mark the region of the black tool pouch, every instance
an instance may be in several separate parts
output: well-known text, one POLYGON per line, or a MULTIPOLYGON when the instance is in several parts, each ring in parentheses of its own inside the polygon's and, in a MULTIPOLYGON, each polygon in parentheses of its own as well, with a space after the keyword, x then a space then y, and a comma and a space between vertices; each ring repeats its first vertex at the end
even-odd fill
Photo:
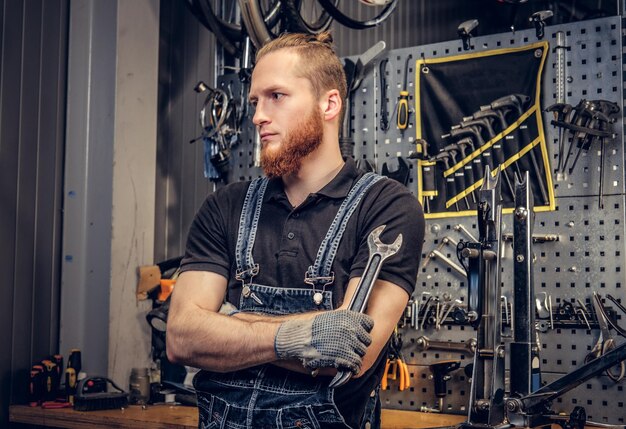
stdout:
POLYGON ((554 210, 555 205, 550 166, 543 127, 540 100, 541 77, 548 50, 548 42, 540 42, 520 48, 486 51, 434 59, 419 58, 416 68, 416 138, 427 140, 428 151, 418 161, 418 197, 425 207, 427 218, 462 216, 475 216, 479 192, 487 166, 493 175, 500 174, 504 213, 514 209, 514 189, 516 177, 521 177, 528 170, 534 198, 536 211, 554 210))

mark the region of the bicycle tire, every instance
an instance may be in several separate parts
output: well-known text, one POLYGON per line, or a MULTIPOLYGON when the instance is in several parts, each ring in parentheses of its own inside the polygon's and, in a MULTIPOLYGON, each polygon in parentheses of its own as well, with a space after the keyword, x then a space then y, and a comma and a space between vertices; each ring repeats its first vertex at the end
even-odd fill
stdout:
MULTIPOLYGON (((290 32, 303 32, 311 34, 318 34, 328 29, 332 22, 332 16, 321 6, 321 13, 315 16, 313 20, 304 17, 302 7, 305 3, 306 0, 282 0, 283 11, 286 22, 286 29, 290 32)), ((335 6, 339 0, 334 0, 335 6)), ((319 2, 315 1, 315 5, 319 2)))
MULTIPOLYGON (((217 37, 219 41, 229 54, 239 57, 240 51, 239 43, 246 37, 246 29, 239 24, 223 18, 219 16, 215 13, 210 0, 187 0, 186 2, 194 16, 210 31, 217 37)), ((266 26, 271 28, 276 26, 281 16, 281 4, 280 0, 271 0, 270 6, 264 9, 259 6, 259 11, 266 26)))
POLYGON ((227 34, 229 26, 222 25, 225 23, 217 18, 214 12, 209 0, 188 0, 186 2, 194 16, 210 31, 213 33, 226 52, 236 57, 240 52, 239 47, 235 44, 241 39, 241 28, 238 34, 235 32, 231 32, 227 34))
POLYGON ((383 8, 383 9, 379 14, 372 18, 363 21, 354 19, 348 16, 338 9, 338 7, 330 0, 318 0, 319 2, 324 8, 336 21, 345 26, 354 29, 365 29, 374 27, 385 21, 396 8, 398 0, 393 0, 383 8))
POLYGON ((238 0, 241 13, 242 22, 254 46, 258 49, 266 43, 278 36, 282 30, 281 20, 282 16, 282 5, 281 0, 273 1, 265 11, 259 0, 238 0), (277 6, 280 10, 274 18, 277 21, 275 23, 269 20, 266 21, 266 14, 269 18, 274 12, 277 6))

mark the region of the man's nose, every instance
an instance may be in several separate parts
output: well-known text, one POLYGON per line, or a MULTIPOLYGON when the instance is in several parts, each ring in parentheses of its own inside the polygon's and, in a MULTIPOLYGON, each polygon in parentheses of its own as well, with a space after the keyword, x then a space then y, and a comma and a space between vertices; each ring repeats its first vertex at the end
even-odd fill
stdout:
POLYGON ((266 114, 265 110, 261 104, 262 103, 257 103, 254 114, 252 120, 254 125, 259 126, 269 121, 268 115, 266 114))

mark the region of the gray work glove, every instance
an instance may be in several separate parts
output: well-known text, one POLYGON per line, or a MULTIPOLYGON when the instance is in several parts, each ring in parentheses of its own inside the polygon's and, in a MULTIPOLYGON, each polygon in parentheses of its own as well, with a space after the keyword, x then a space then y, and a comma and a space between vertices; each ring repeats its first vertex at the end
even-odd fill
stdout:
POLYGON ((298 319, 290 320, 281 324, 275 338, 275 348, 278 359, 286 359, 295 358, 301 360, 304 366, 310 370, 326 367, 332 367, 350 371, 356 374, 360 369, 363 357, 372 340, 370 333, 374 323, 372 318, 364 314, 348 310, 337 310, 322 313, 311 319, 298 319))

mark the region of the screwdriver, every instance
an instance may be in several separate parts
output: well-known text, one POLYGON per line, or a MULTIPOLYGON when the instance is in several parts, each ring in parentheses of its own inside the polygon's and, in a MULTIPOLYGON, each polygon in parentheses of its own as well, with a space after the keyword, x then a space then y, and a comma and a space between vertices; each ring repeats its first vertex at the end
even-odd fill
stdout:
POLYGON ((66 394, 68 402, 73 404, 76 392, 77 383, 79 374, 82 368, 82 354, 80 349, 71 349, 67 364, 67 368, 65 371, 65 382, 66 394))
POLYGON ((412 58, 412 55, 408 55, 405 65, 405 69, 403 81, 403 86, 400 92, 397 104, 397 126, 399 130, 404 130, 408 127, 409 117, 409 108, 408 104, 409 98, 409 94, 407 86, 409 66, 409 63, 412 58))

